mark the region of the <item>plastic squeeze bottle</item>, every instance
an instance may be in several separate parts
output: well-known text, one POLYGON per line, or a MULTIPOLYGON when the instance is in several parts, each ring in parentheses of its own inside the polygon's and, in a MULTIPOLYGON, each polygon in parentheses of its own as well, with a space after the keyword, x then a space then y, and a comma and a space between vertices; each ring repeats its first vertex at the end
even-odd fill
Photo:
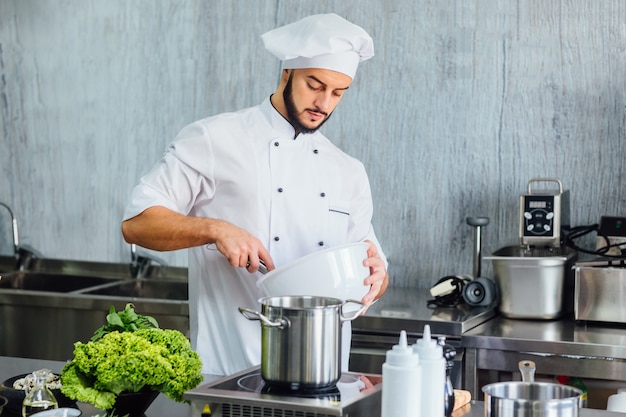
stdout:
POLYGON ((406 331, 402 330, 400 334, 399 344, 393 346, 391 350, 387 351, 386 357, 386 361, 382 366, 382 400, 381 417, 420 417, 420 394, 421 376, 419 359, 413 348, 408 345, 406 331))
POLYGON ((421 391, 420 396, 422 400, 420 404, 420 412, 422 417, 445 417, 445 409, 446 361, 444 358, 442 348, 436 341, 431 338, 430 326, 427 323, 424 327, 423 338, 418 340, 413 347, 419 356, 421 373, 421 391))
POLYGON ((626 389, 623 388, 618 389, 616 394, 609 396, 607 400, 607 410, 610 411, 622 413, 626 413, 626 389))

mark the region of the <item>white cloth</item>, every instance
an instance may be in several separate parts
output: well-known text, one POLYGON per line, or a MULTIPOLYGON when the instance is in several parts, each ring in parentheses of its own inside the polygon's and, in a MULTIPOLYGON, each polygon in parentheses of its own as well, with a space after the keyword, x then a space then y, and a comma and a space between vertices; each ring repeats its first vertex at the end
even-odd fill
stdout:
MULTIPOLYGON (((162 159, 136 186, 123 218, 132 218, 151 206, 161 205, 182 214, 223 219, 245 229, 265 243, 277 267, 310 253, 340 244, 370 239, 379 246, 371 224, 372 204, 369 183, 363 164, 342 152, 320 133, 300 134, 294 141, 294 128, 273 108, 268 97, 260 106, 203 119, 185 127, 166 151, 162 159)), ((231 267, 225 257, 213 247, 206 245, 189 249, 189 282, 191 341, 203 361, 203 373, 228 375, 259 364, 261 356, 260 322, 247 320, 237 311, 240 306, 258 310, 260 293, 255 284, 261 273, 251 274, 244 269, 231 267)), ((347 336, 342 353, 343 369, 347 369, 350 340, 347 336)))
POLYGON ((359 63, 368 59, 374 55, 373 40, 363 28, 348 21, 333 13, 309 16, 287 25, 277 28, 265 33, 261 36, 266 49, 282 61, 284 69, 303 68, 321 68, 341 72, 353 78, 358 68, 359 63))

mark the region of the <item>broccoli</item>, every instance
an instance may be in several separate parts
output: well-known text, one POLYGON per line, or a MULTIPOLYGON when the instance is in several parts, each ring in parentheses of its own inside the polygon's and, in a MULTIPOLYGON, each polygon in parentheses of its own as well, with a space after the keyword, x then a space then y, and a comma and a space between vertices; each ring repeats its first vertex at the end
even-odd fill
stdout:
POLYGON ((184 392, 195 387, 202 381, 201 364, 198 353, 192 350, 188 339, 178 330, 154 328, 122 332, 114 331, 107 333, 97 340, 86 343, 75 342, 74 359, 66 364, 61 374, 62 392, 71 399, 90 403, 103 410, 109 410, 113 408, 118 394, 125 392, 136 392, 145 389, 162 392, 174 401, 183 402, 184 392))

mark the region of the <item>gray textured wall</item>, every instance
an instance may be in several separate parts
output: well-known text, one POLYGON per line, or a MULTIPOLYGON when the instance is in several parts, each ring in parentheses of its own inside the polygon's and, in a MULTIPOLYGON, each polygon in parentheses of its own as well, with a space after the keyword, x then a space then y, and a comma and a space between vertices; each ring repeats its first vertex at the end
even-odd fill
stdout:
MULTIPOLYGON (((295 2, 285 0, 65 1, 1 0, 0 9, 0 200, 12 206, 18 217, 22 242, 33 246, 48 257, 108 261, 128 261, 130 251, 120 235, 120 218, 132 187, 183 125, 204 116, 258 103, 274 90, 280 65, 261 47, 260 33, 312 13, 335 12, 365 27, 375 39, 376 57, 362 65, 354 84, 324 132, 346 151, 363 160, 369 171, 375 199, 375 227, 390 259, 394 286, 427 287, 444 274, 471 273, 472 229, 464 222, 467 215, 486 215, 492 219, 483 236, 486 253, 517 240, 519 195, 525 191, 530 177, 559 177, 572 195, 572 225, 596 223, 602 214, 626 215, 623 179, 626 174, 624 143, 626 128, 626 2, 622 0, 408 0, 295 2)), ((7 215, 0 209, 0 252, 10 252, 7 215)), ((160 255, 175 265, 187 265, 185 252, 160 255)))

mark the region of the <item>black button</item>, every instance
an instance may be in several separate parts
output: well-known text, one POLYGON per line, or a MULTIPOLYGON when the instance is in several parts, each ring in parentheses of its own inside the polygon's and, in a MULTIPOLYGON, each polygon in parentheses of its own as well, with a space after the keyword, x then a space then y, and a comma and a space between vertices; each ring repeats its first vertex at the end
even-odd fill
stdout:
POLYGON ((323 192, 321 193, 320 194, 321 197, 325 197, 327 195, 323 192))
POLYGON ((274 146, 277 147, 279 146, 279 142, 277 140, 275 143, 274 141, 274 146))
POLYGON ((320 246, 324 246, 324 242, 323 241, 319 241, 321 242, 318 242, 319 247, 320 246))
POLYGON ((319 152, 319 150, 318 149, 314 149, 313 152, 314 154, 318 154, 319 152))
POLYGON ((284 192, 283 191, 283 188, 281 187, 276 190, 280 193, 284 192))
POLYGON ((274 239, 274 241, 278 241, 281 239, 277 236, 275 236, 274 239))

